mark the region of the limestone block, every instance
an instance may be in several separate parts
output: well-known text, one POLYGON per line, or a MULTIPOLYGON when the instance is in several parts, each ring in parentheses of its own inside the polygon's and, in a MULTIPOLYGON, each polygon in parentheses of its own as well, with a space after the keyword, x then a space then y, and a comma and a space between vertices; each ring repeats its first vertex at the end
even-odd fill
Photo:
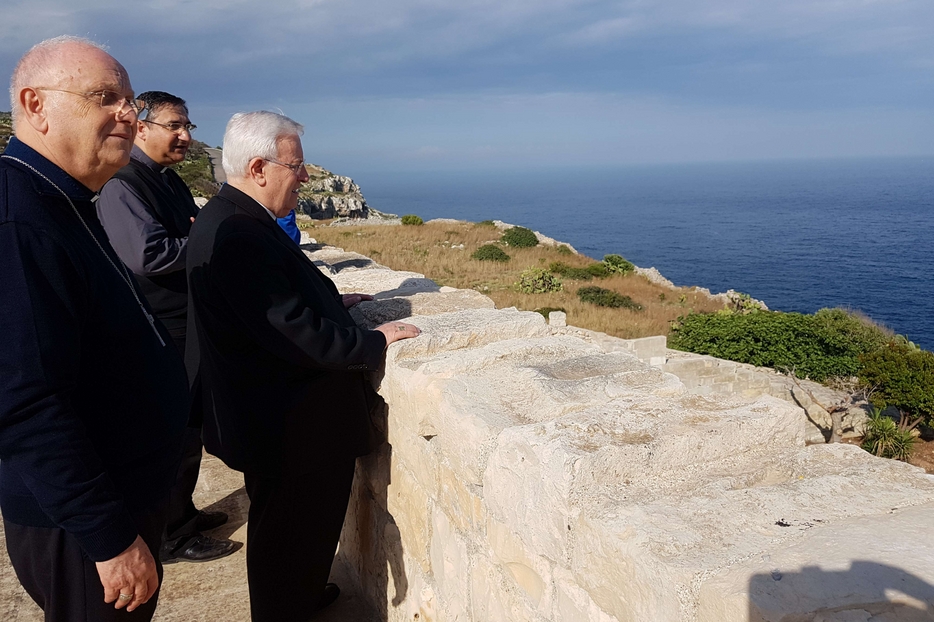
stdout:
POLYGON ((471 619, 469 609, 470 602, 469 582, 464 579, 470 576, 469 560, 466 543, 454 529, 443 510, 436 506, 431 512, 432 532, 430 547, 430 554, 432 575, 437 586, 443 607, 449 615, 449 619, 463 621, 471 619))
POLYGON ((418 273, 410 272, 395 271, 383 268, 373 268, 356 270, 343 270, 331 278, 341 293, 362 293, 385 297, 405 296, 421 292, 438 292, 440 287, 431 280, 418 273))
POLYGON ((387 490, 387 501, 388 511, 398 527, 408 555, 417 560, 425 573, 431 573, 431 564, 428 556, 432 525, 430 519, 435 503, 409 471, 397 461, 392 464, 392 481, 387 490))
POLYGON ((441 457, 437 443, 433 443, 433 436, 422 436, 393 420, 389 427, 388 441, 391 448, 393 464, 397 462, 410 471, 415 479, 426 491, 431 496, 438 497, 440 489, 441 457))
POLYGON ((532 550, 559 563, 568 557, 568 526, 572 521, 573 509, 570 496, 575 472, 583 453, 544 437, 543 425, 529 425, 504 430, 490 458, 484 480, 485 500, 493 517, 515 531, 521 531, 523 539, 532 550))
POLYGON ((442 463, 440 467, 440 481, 438 503, 448 511, 448 517, 456 529, 464 532, 479 531, 485 526, 488 516, 488 512, 484 503, 482 487, 469 483, 462 478, 446 463, 442 463))
POLYGON ((488 542, 497 560, 506 570, 534 611, 546 615, 551 612, 553 605, 554 588, 553 577, 553 562, 538 554, 523 541, 521 536, 513 532, 510 528, 491 518, 487 523, 486 533, 488 542))
POLYGON ((503 602, 505 595, 501 585, 503 580, 487 555, 474 555, 470 574, 471 600, 471 609, 474 620, 500 620, 507 621, 530 620, 503 602))
POLYGON ((934 505, 926 504, 874 516, 848 519, 830 527, 817 528, 793 544, 748 559, 705 581, 698 591, 697 622, 809 620, 934 620, 934 544, 929 536, 934 505))
MULTIPOLYGON (((435 593, 435 589, 428 575, 417 570, 417 564, 412 563, 406 554, 405 572, 396 580, 394 576, 386 592, 380 596, 384 599, 391 598, 386 604, 386 617, 378 617, 373 619, 389 622, 443 622, 447 619, 439 608, 440 604, 435 593)), ((369 622, 370 618, 358 620, 360 622, 369 622)), ((345 622, 358 622, 354 618, 345 622)))
POLYGON ((330 274, 337 274, 343 272, 351 272, 357 270, 378 268, 383 270, 387 269, 368 257, 364 255, 336 247, 327 246, 321 247, 313 247, 303 248, 303 252, 314 262, 326 265, 330 274))
POLYGON ((387 355, 389 361, 400 361, 410 359, 428 358, 442 352, 467 348, 473 348, 507 339, 526 338, 550 334, 544 319, 540 314, 532 312, 522 312, 513 308, 504 310, 490 309, 473 309, 415 318, 411 321, 423 331, 418 338, 397 342, 392 345, 387 355))
POLYGON ((567 325, 566 319, 567 319, 566 313, 561 311, 550 311, 548 318, 548 322, 550 326, 563 327, 567 325))
POLYGON ((397 296, 395 291, 381 293, 372 301, 364 301, 349 309, 358 325, 368 328, 372 328, 386 322, 400 320, 418 315, 434 315, 466 309, 492 309, 496 306, 491 299, 474 290, 464 289, 442 288, 450 291, 409 293, 397 296))
MULTIPOLYGON (((894 509, 934 501, 934 481, 913 466, 874 458, 856 447, 839 444, 731 457, 708 465, 704 476, 682 478, 676 470, 668 473, 669 484, 643 486, 636 482, 618 494, 581 495, 582 509, 572 531, 574 535, 571 567, 576 579, 602 609, 622 620, 771 620, 749 615, 748 604, 741 617, 727 617, 723 610, 704 618, 695 617, 701 606, 698 594, 705 581, 746 560, 772 556, 822 531, 853 543, 846 546, 853 559, 878 559, 890 546, 877 524, 875 535, 851 539, 847 528, 859 517, 882 521, 894 509), (662 591, 652 585, 665 585, 662 591)), ((729 590, 711 587, 709 603, 732 593, 737 602, 743 601, 737 579, 729 590)), ((801 556, 819 555, 819 548, 802 545, 801 556)), ((913 539, 894 539, 896 549, 903 550, 913 539)), ((797 592, 788 596, 788 603, 803 596, 797 592)), ((805 617, 773 618, 785 620, 812 620, 805 617)))
POLYGON ((561 567, 555 569, 554 573, 556 588, 556 596, 553 620, 583 622, 616 622, 616 618, 610 616, 597 605, 586 591, 577 584, 572 573, 561 567))

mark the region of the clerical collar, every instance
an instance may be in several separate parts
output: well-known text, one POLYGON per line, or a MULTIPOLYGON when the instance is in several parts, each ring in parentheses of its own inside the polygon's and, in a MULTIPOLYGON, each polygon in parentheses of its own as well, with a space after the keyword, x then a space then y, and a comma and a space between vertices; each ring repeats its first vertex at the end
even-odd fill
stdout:
POLYGON ((162 165, 151 158, 140 148, 134 144, 131 151, 131 157, 152 170, 159 173, 164 173, 169 167, 162 165))

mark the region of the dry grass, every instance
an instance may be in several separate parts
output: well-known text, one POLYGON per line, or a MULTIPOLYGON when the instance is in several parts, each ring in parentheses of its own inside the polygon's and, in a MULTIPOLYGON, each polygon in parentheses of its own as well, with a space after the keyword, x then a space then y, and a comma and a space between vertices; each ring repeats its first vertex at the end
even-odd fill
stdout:
POLYGON ((478 261, 469 257, 481 244, 498 243, 501 234, 495 227, 471 223, 427 223, 421 226, 393 226, 379 225, 343 227, 329 227, 320 222, 310 232, 317 241, 363 254, 390 268, 424 274, 440 285, 477 290, 489 296, 499 308, 516 307, 525 311, 548 307, 565 309, 569 324, 625 338, 635 338, 653 335, 667 335, 671 321, 691 311, 713 311, 723 307, 692 288, 666 289, 634 274, 582 281, 563 279, 564 291, 544 294, 526 294, 518 292, 514 286, 521 272, 530 267, 547 267, 556 260, 575 267, 584 267, 595 261, 587 256, 562 254, 556 248, 539 246, 527 249, 502 247, 512 257, 508 262, 478 261), (629 296, 645 308, 641 311, 603 308, 580 302, 576 295, 577 288, 588 285, 597 285, 629 296), (451 247, 464 244, 463 250, 451 247))

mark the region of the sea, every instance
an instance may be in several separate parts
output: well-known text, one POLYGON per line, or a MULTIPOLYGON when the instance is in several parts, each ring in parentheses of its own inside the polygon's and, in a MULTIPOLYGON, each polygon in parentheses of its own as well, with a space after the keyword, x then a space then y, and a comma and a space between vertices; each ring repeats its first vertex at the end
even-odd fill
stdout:
POLYGON ((934 351, 934 161, 933 157, 646 165, 606 168, 573 168, 475 172, 361 172, 355 176, 369 205, 383 212, 475 221, 496 219, 534 229, 596 259, 616 252, 641 267, 655 267, 676 285, 705 287, 716 293, 732 288, 765 302, 771 309, 809 313, 825 307, 841 307, 861 312, 926 349, 934 351))

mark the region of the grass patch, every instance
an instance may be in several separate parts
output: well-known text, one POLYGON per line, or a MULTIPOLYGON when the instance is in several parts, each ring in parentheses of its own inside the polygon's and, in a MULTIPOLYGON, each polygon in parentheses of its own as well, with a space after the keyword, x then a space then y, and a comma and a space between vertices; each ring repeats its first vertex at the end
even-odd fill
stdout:
POLYGON ((530 248, 509 247, 510 262, 471 261, 467 258, 482 246, 499 242, 494 228, 476 223, 429 223, 416 227, 384 226, 363 224, 337 228, 326 227, 327 221, 316 221, 315 238, 319 243, 332 245, 372 257, 374 251, 380 253, 379 263, 393 269, 421 273, 441 285, 476 290, 490 297, 499 309, 513 307, 529 311, 547 307, 564 310, 569 324, 624 338, 636 338, 654 335, 667 335, 672 321, 690 311, 717 311, 723 306, 691 288, 667 289, 634 274, 609 274, 600 280, 600 285, 640 302, 645 308, 640 312, 625 308, 599 307, 578 299, 576 286, 567 281, 562 291, 530 294, 519 291, 514 286, 523 270, 530 266, 546 266, 559 261, 573 267, 585 269, 598 262, 584 255, 562 253, 558 247, 538 245, 530 248), (444 248, 443 241, 452 239, 452 230, 457 232, 456 240, 464 249, 444 248), (415 249, 432 249, 427 256, 416 254, 415 249), (666 293, 666 300, 658 300, 661 293, 666 293))

